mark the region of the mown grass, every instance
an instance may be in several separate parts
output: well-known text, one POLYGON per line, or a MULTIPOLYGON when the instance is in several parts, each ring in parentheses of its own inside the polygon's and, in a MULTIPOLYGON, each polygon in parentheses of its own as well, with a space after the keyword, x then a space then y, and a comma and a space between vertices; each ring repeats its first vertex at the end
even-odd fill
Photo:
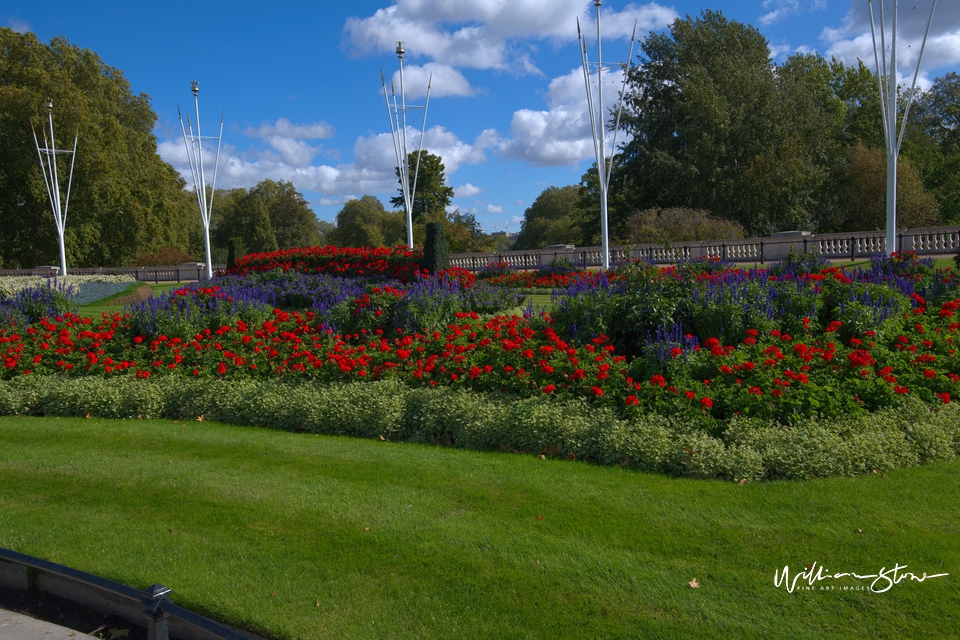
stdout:
POLYGON ((810 638, 948 638, 956 636, 960 565, 960 462, 861 477, 745 485, 679 479, 536 457, 283 432, 202 422, 120 421, 48 418, 1 418, 0 423, 0 545, 143 588, 157 581, 173 588, 175 600, 208 615, 278 638, 810 638), (794 572, 815 561, 833 572, 875 573, 899 563, 920 574, 950 573, 949 577, 901 583, 884 593, 838 589, 869 584, 848 578, 818 582, 834 591, 788 591, 774 586, 774 573, 788 564, 794 572))
POLYGON ((146 283, 142 281, 131 282, 131 284, 123 290, 109 297, 79 308, 77 314, 83 317, 99 318, 103 312, 108 314, 121 311, 124 305, 122 303, 118 304, 115 301, 123 297, 133 294, 143 286, 148 285, 151 289, 154 296, 158 296, 162 293, 171 291, 177 288, 184 286, 184 283, 146 283))

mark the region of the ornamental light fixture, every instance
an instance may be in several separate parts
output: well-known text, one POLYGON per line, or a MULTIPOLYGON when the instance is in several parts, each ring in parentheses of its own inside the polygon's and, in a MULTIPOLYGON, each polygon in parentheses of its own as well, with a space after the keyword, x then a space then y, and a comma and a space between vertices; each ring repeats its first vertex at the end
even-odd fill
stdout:
POLYGON ((46 131, 42 127, 44 146, 41 147, 34 127, 33 134, 48 196, 55 222, 58 234, 60 257, 60 265, 59 276, 67 276, 64 236, 64 232, 67 216, 78 138, 78 132, 72 150, 57 150, 55 142, 52 115, 54 105, 52 99, 48 98, 45 102, 48 111, 49 139, 46 131), (65 198, 61 198, 57 164, 57 154, 71 154, 71 161, 67 189, 65 198))
POLYGON ((899 108, 899 87, 897 81, 897 58, 898 0, 893 0, 892 25, 890 35, 891 45, 888 53, 883 0, 878 0, 880 17, 880 39, 878 47, 877 32, 873 9, 873 0, 868 0, 875 58, 882 113, 887 160, 886 231, 886 253, 890 254, 897 249, 895 242, 896 229, 897 161, 907 123, 910 108, 916 96, 916 86, 919 70, 937 1, 933 0, 927 26, 918 58, 910 91, 905 106, 901 125, 897 133, 897 124, 899 108))
POLYGON ((381 80, 390 124, 406 215, 407 229, 407 246, 413 249, 413 225, 412 214, 421 154, 422 150, 426 118, 432 82, 432 72, 428 80, 425 104, 421 107, 406 104, 404 90, 403 59, 404 52, 402 40, 398 40, 396 51, 399 62, 399 75, 400 91, 399 104, 393 81, 388 95, 384 74, 381 68, 381 80), (406 116, 407 110, 423 109, 423 115, 412 184, 410 180, 410 173, 406 116))
POLYGON ((183 118, 178 104, 178 114, 199 208, 204 230, 204 235, 206 262, 206 279, 211 279, 213 275, 209 232, 221 144, 224 118, 222 111, 218 136, 201 136, 198 99, 199 83, 193 79, 191 86, 195 104, 196 124, 196 134, 195 134, 188 114, 186 128, 184 127, 183 118), (202 139, 217 140, 217 149, 210 195, 208 200, 202 153, 202 139))
POLYGON ((607 271, 610 267, 609 229, 608 218, 608 195, 613 156, 616 151, 616 141, 632 56, 632 52, 635 41, 637 25, 635 21, 626 66, 621 63, 607 64, 602 63, 601 47, 600 0, 595 0, 597 31, 597 63, 590 63, 588 56, 586 39, 581 30, 579 20, 577 20, 578 39, 586 91, 588 108, 597 166, 600 197, 602 268, 607 271), (602 74, 604 66, 621 68, 623 72, 623 80, 618 103, 612 141, 608 159, 605 131, 606 122, 603 104, 603 79, 602 74), (590 80, 592 67, 596 69, 597 97, 596 102, 590 80))

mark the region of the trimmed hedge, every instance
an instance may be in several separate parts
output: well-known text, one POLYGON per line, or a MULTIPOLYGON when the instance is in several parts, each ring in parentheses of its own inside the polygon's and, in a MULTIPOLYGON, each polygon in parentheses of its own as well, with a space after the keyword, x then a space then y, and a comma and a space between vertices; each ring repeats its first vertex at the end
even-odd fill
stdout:
POLYGON ((734 420, 722 437, 713 437, 688 424, 653 413, 623 421, 606 409, 593 409, 577 402, 560 402, 540 397, 523 400, 446 388, 413 389, 395 381, 329 386, 249 380, 196 380, 168 376, 134 381, 117 378, 26 377, 0 382, 0 415, 79 416, 130 418, 203 419, 289 430, 450 445, 481 450, 496 449, 583 460, 681 476, 735 480, 799 479, 839 475, 849 476, 956 458, 960 451, 960 405, 950 404, 933 411, 919 400, 908 399, 904 406, 855 419, 811 420, 789 427, 748 419, 734 420))

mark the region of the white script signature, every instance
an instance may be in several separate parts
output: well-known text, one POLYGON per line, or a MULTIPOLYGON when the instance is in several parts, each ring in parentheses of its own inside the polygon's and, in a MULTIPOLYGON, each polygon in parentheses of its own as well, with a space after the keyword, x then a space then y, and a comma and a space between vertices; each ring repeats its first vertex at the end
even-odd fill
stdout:
MULTIPOLYGON (((923 573, 921 577, 911 572, 902 572, 908 566, 896 564, 891 568, 882 567, 879 573, 875 574, 860 575, 852 572, 831 573, 823 567, 814 562, 802 571, 794 575, 791 580, 789 565, 784 566, 783 570, 775 572, 774 583, 776 587, 785 586, 788 592, 792 593, 795 589, 798 581, 806 581, 810 589, 818 582, 829 579, 838 579, 846 577, 851 577, 860 580, 874 580, 870 583, 869 590, 875 593, 882 593, 887 591, 895 585, 908 578, 921 583, 927 579, 949 576, 945 573, 930 575, 923 573)), ((801 585, 801 589, 805 588, 801 585)))

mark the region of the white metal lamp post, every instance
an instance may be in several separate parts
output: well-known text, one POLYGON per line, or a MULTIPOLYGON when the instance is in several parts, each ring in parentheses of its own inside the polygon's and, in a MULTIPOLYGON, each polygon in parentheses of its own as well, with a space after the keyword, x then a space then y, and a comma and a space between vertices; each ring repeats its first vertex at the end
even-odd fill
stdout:
MULTIPOLYGON (((626 66, 623 70, 624 76, 617 109, 609 160, 608 162, 605 135, 606 120, 603 108, 603 83, 602 73, 603 67, 601 51, 600 0, 595 0, 597 28, 597 49, 598 55, 596 63, 589 63, 586 40, 581 31, 578 18, 577 24, 582 66, 587 97, 587 101, 596 158, 600 193, 601 234, 602 268, 607 271, 610 267, 609 229, 608 218, 608 195, 613 156, 616 151, 616 140, 635 39, 636 27, 635 23, 626 66), (590 67, 597 67, 597 100, 595 104, 590 82, 590 67)), ((619 63, 615 66, 623 67, 619 63)))
POLYGON ((897 171, 898 157, 907 123, 910 108, 915 97, 916 83, 937 0, 933 0, 931 11, 917 63, 910 92, 905 107, 899 134, 897 129, 899 92, 897 80, 897 0, 893 0, 893 7, 890 54, 888 62, 886 42, 886 30, 883 18, 884 8, 883 0, 879 0, 880 24, 880 40, 878 48, 877 33, 873 10, 873 0, 868 0, 879 89, 880 94, 887 159, 887 179, 886 254, 895 252, 896 222, 897 171))
POLYGON ((60 276, 67 276, 67 269, 65 253, 64 233, 67 216, 78 139, 78 135, 75 136, 74 146, 72 150, 60 150, 56 149, 52 116, 53 106, 53 101, 48 98, 45 103, 48 111, 48 119, 50 136, 48 141, 46 133, 43 129, 44 146, 41 148, 34 128, 33 134, 48 195, 58 234, 60 255, 60 276), (71 154, 71 162, 66 197, 61 200, 56 157, 57 154, 71 154))
POLYGON ((191 84, 191 89, 194 95, 197 130, 195 135, 188 115, 186 128, 184 128, 182 115, 178 105, 178 114, 188 159, 192 175, 199 208, 204 229, 204 236, 206 260, 206 278, 210 280, 213 276, 209 231, 219 159, 223 125, 223 112, 221 116, 219 135, 214 137, 208 135, 207 139, 216 139, 218 142, 210 196, 208 200, 207 195, 202 153, 202 142, 203 136, 201 136, 198 100, 199 84, 195 79, 191 84))
POLYGON ((432 82, 432 72, 429 78, 424 107, 406 105, 404 92, 403 61, 404 51, 401 40, 398 40, 396 51, 399 61, 400 101, 398 105, 395 89, 391 81, 392 106, 388 93, 382 69, 381 78, 394 145, 397 165, 400 176, 401 191, 403 196, 407 223, 407 246, 412 249, 414 244, 412 213, 425 127, 426 118, 432 82), (417 159, 412 185, 409 174, 409 158, 407 137, 406 116, 407 109, 423 109, 420 137, 417 149, 417 159))

